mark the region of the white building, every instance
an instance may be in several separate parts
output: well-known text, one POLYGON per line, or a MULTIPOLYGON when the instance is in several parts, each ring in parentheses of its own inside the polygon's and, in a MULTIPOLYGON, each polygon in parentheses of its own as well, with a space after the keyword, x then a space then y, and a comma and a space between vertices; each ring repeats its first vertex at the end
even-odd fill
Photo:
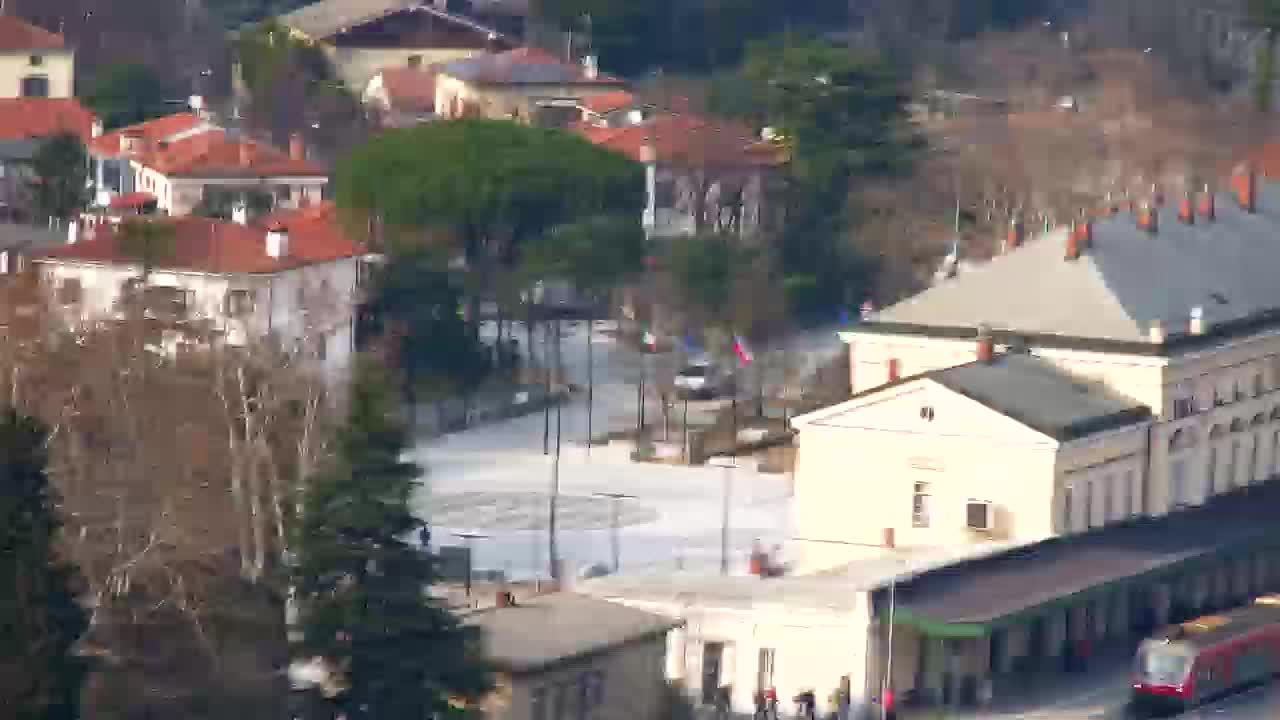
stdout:
POLYGON ((961 560, 974 559, 1010 548, 1006 543, 981 547, 904 550, 886 557, 858 561, 815 575, 771 578, 664 573, 607 577, 580 582, 573 591, 671 617, 682 622, 667 637, 666 671, 669 682, 682 690, 695 705, 714 705, 719 692, 727 690, 733 714, 753 714, 756 691, 774 688, 783 716, 794 712, 793 698, 806 689, 815 692, 820 717, 831 711, 832 692, 844 688, 851 709, 871 707, 878 699, 886 660, 875 637, 884 632, 877 619, 876 592, 883 599, 885 588, 961 560))
MULTIPOLYGON (((927 545, 1005 540, 1032 541, 1174 512, 1273 477, 1280 469, 1280 289, 1272 270, 1280 264, 1280 188, 1261 185, 1244 170, 1231 179, 1231 192, 1188 194, 1166 206, 1156 196, 1134 208, 1105 207, 1101 218, 1024 242, 1016 227, 1004 254, 874 315, 843 336, 849 347, 853 399, 798 419, 797 526, 803 536, 868 544, 927 545)), ((801 550, 805 568, 830 567, 861 551, 814 544, 801 550)))
POLYGON ((90 156, 96 193, 95 204, 107 208, 117 199, 135 192, 135 174, 130 161, 147 150, 217 128, 195 112, 180 112, 117 129, 94 138, 88 142, 86 148, 90 156))
MULTIPOLYGON (((365 248, 344 236, 331 204, 273 215, 262 224, 251 225, 192 217, 130 221, 137 223, 152 223, 171 229, 171 234, 153 244, 149 263, 122 238, 131 223, 102 226, 73 242, 32 259, 53 302, 72 326, 121 317, 132 301, 141 300, 148 317, 170 322, 174 328, 205 326, 231 346, 244 346, 272 339, 287 348, 305 348, 331 377, 341 377, 350 365, 354 349, 355 313, 364 274, 365 248)), ((164 338, 166 351, 188 350, 176 331, 164 338)))

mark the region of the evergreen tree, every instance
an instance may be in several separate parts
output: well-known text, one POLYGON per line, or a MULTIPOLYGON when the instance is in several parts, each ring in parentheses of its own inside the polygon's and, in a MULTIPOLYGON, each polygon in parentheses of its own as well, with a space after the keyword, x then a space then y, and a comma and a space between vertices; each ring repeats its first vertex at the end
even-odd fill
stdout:
POLYGON ((488 689, 488 676, 480 663, 478 638, 426 595, 434 574, 431 557, 410 542, 422 524, 409 511, 409 501, 422 469, 402 459, 408 448, 408 437, 380 368, 363 364, 352 387, 347 422, 336 438, 334 459, 313 478, 305 494, 298 532, 295 580, 303 638, 297 650, 299 658, 322 658, 341 678, 337 703, 350 720, 373 719, 421 720, 448 711, 450 698, 476 698, 488 689))
POLYGON ((35 179, 28 184, 38 217, 66 219, 76 215, 89 200, 88 175, 89 160, 85 149, 78 137, 69 133, 63 133, 46 138, 32 158, 31 167, 35 179))
POLYGON ((17 414, 11 407, 0 412, 0 588, 0 697, 0 708, 5 708, 4 716, 21 720, 74 720, 79 714, 79 696, 86 669, 84 660, 75 654, 73 647, 87 628, 87 615, 75 598, 75 570, 57 559, 54 545, 59 526, 55 508, 57 501, 45 475, 45 430, 39 422, 17 414))

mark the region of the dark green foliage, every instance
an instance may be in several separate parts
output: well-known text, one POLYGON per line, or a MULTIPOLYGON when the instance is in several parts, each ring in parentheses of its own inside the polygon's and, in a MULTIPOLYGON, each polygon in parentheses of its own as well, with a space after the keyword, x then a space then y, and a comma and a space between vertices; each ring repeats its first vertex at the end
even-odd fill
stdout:
POLYGON ((858 222, 849 198, 859 182, 906 174, 921 144, 910 130, 901 82, 881 60, 818 42, 801 42, 753 47, 743 70, 766 120, 780 131, 792 154, 784 191, 787 223, 781 241, 779 259, 792 309, 802 315, 830 312, 855 300, 872 267, 843 240, 846 231, 858 222))
POLYGON ((599 216, 575 223, 559 226, 531 242, 523 254, 527 275, 539 278, 559 278, 569 282, 580 291, 594 297, 613 288, 629 276, 642 270, 645 236, 637 215, 623 216, 599 216))
POLYGON ((47 138, 32 158, 32 170, 35 177, 30 186, 35 211, 39 217, 70 218, 80 211, 89 200, 88 177, 88 160, 86 149, 74 134, 64 133, 47 138))
POLYGON ((377 213, 389 226, 407 228, 436 227, 453 233, 473 261, 482 243, 497 244, 504 236, 514 243, 543 234, 550 227, 597 214, 639 214, 643 206, 643 169, 628 158, 596 147, 584 139, 555 130, 528 127, 505 121, 462 120, 437 122, 383 133, 350 154, 338 167, 335 178, 337 203, 342 209, 377 213))
POLYGON ((1272 105, 1272 95, 1275 76, 1275 55, 1276 33, 1280 32, 1280 0, 1249 0, 1247 8, 1250 23, 1264 32, 1265 36, 1258 45, 1255 75, 1253 82, 1255 105, 1260 112, 1270 112, 1272 105))
POLYGON ((339 702, 349 719, 426 718, 447 710, 450 696, 476 698, 489 688, 489 678, 479 658, 478 638, 425 594, 434 577, 431 557, 408 541, 422 525, 409 511, 409 502, 422 468, 403 459, 410 442, 380 368, 363 364, 351 389, 347 422, 335 439, 333 459, 312 479, 306 491, 296 537, 297 557, 294 578, 299 600, 304 639, 294 656, 302 658, 323 657, 344 676, 346 689, 339 702))
POLYGON ((734 244, 733 238, 725 235, 697 235, 672 242, 668 265, 676 292, 681 296, 684 305, 702 313, 712 322, 721 321, 727 314, 733 294, 735 277, 749 262, 749 256, 734 244))
POLYGON ((87 613, 78 605, 75 588, 79 583, 75 570, 58 559, 55 544, 60 525, 56 513, 57 499, 46 478, 45 428, 33 419, 18 415, 11 407, 0 410, 0 587, 0 703, 6 717, 18 720, 73 720, 79 716, 79 698, 87 667, 83 659, 75 655, 75 645, 88 626, 87 613))
POLYGON ((323 81, 331 80, 333 76, 331 67, 319 48, 308 45, 294 37, 288 29, 271 19, 243 31, 235 41, 236 56, 240 63, 244 81, 253 98, 264 98, 271 94, 276 83, 281 82, 286 73, 295 69, 314 82, 309 84, 308 93, 320 92, 324 85, 323 81))
POLYGON ((387 331, 394 340, 400 367, 405 376, 411 398, 419 391, 429 395, 437 395, 443 392, 472 390, 484 377, 487 370, 487 358, 459 313, 462 303, 462 291, 440 256, 422 247, 404 247, 393 252, 390 262, 380 270, 366 308, 374 324, 368 329, 378 336, 387 331))
POLYGON ((205 5, 225 28, 235 30, 248 23, 258 22, 290 11, 306 5, 311 4, 310 0, 206 0, 205 5))
POLYGON ((109 66, 101 71, 94 80, 93 87, 86 99, 86 103, 102 120, 107 130, 134 124, 170 113, 173 108, 166 103, 166 91, 156 73, 147 66, 133 63, 123 63, 109 66))

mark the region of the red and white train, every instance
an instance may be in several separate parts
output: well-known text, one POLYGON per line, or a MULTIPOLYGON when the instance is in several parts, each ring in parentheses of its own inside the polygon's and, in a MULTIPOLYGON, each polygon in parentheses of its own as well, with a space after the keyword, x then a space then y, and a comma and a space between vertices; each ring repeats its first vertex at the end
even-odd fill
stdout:
POLYGON ((1280 594, 1258 597, 1253 604, 1232 611, 1202 617, 1173 626, 1144 641, 1137 652, 1132 688, 1132 698, 1136 709, 1150 711, 1180 711, 1249 686, 1265 682, 1280 670, 1280 594))

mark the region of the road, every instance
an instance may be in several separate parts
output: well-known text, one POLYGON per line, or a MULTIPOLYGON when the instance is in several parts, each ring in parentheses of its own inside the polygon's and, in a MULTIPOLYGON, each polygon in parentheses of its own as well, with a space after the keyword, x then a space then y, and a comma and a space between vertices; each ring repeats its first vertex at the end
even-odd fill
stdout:
MULTIPOLYGON (((693 468, 630 461, 631 443, 619 442, 587 450, 586 392, 578 392, 561 410, 559 421, 562 449, 559 466, 558 553, 574 570, 611 563, 610 529, 614 502, 593 493, 622 493, 635 497, 619 503, 621 569, 627 571, 657 568, 715 571, 720 566, 722 518, 728 489, 728 544, 732 569, 742 573, 753 541, 758 539, 767 546, 782 545, 791 535, 791 486, 787 476, 761 474, 747 462, 732 470, 712 467, 693 468)), ((419 515, 431 522, 436 543, 464 544, 456 533, 484 535, 471 541, 477 569, 504 570, 511 578, 546 577, 548 500, 555 470, 553 457, 543 454, 544 417, 539 413, 422 441, 412 454, 429 471, 414 504, 419 515)), ((641 369, 637 354, 596 333, 593 363, 595 381, 592 434, 635 426, 636 380, 641 369)), ((793 377, 841 348, 831 329, 801 334, 788 342, 793 377)), ((561 347, 563 365, 571 382, 586 385, 586 324, 573 322, 564 328, 561 347)), ((674 358, 649 357, 644 370, 652 377, 661 365, 672 366, 674 358)), ((657 398, 647 397, 649 418, 660 417, 657 398)), ((553 447, 557 421, 553 412, 550 429, 553 447)), ((757 348, 757 359, 767 353, 757 348)))

